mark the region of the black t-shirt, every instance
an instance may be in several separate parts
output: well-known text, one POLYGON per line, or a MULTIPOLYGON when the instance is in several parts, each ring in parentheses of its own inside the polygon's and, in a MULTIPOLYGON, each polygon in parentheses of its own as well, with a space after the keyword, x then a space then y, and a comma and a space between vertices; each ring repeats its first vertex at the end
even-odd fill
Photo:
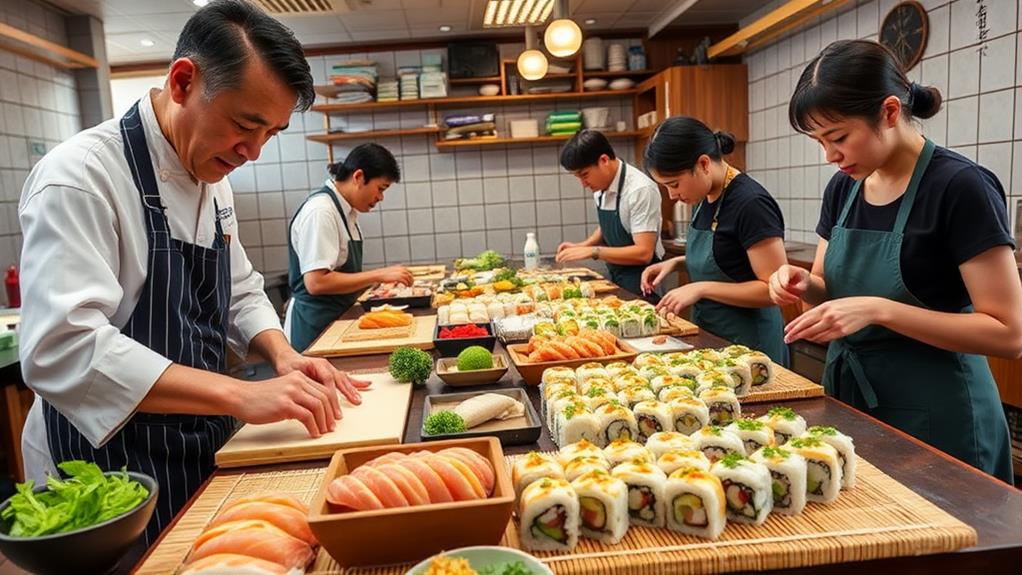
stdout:
MULTIPOLYGON (((911 293, 928 307, 939 311, 956 312, 971 303, 958 266, 992 247, 1004 245, 1015 246, 1010 231, 1003 187, 994 174, 959 154, 941 147, 936 147, 930 163, 921 178, 915 201, 906 223, 900 257, 901 271, 904 283, 911 293)), ((892 231, 903 196, 886 205, 878 206, 867 204, 861 185, 844 224, 845 228, 892 231)), ((817 233, 828 241, 854 183, 853 178, 839 171, 831 179, 825 191, 817 233)))
POLYGON ((761 240, 774 237, 784 238, 783 216, 777 203, 762 185, 742 172, 732 180, 716 202, 704 201, 692 223, 693 227, 700 230, 710 230, 714 214, 721 200, 717 229, 713 235, 713 256, 719 268, 737 283, 757 279, 748 257, 747 250, 761 240))

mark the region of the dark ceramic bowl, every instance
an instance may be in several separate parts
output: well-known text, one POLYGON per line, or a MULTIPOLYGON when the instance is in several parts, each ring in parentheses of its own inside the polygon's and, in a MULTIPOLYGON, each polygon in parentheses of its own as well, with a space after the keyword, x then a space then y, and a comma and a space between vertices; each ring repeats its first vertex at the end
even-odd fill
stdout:
MULTIPOLYGON (((96 575, 111 572, 142 534, 154 510, 159 488, 157 481, 148 475, 129 471, 129 476, 143 485, 149 492, 149 496, 134 509, 102 523, 70 532, 29 538, 12 537, 8 534, 12 521, 0 522, 0 552, 13 563, 24 570, 41 575, 96 575)), ((0 513, 10 505, 9 499, 0 504, 0 513)), ((35 487, 34 491, 38 493, 47 490, 45 485, 35 487)))

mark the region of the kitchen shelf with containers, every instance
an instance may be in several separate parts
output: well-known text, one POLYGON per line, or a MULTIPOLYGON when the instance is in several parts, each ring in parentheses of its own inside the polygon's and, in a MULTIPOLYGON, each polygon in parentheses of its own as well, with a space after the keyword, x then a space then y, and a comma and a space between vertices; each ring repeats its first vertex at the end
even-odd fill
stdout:
POLYGON ((586 46, 575 58, 551 63, 548 73, 542 80, 528 81, 519 77, 514 60, 500 60, 499 75, 445 79, 439 61, 423 62, 421 69, 398 69, 400 81, 378 81, 374 63, 366 61, 342 61, 333 67, 330 85, 316 87, 317 93, 326 98, 328 102, 313 106, 312 111, 323 113, 326 132, 307 135, 309 140, 327 144, 348 140, 363 140, 414 135, 436 135, 435 146, 440 150, 477 146, 545 143, 565 141, 581 127, 597 127, 613 138, 636 138, 640 132, 631 129, 635 118, 610 118, 610 108, 598 106, 559 109, 542 118, 510 120, 506 131, 498 130, 495 114, 477 109, 507 105, 592 101, 610 98, 635 98, 637 83, 654 75, 656 71, 645 69, 644 59, 636 60, 634 53, 630 64, 641 65, 642 69, 629 69, 620 49, 607 49, 607 61, 603 60, 603 47, 598 45, 599 53, 586 46), (331 116, 358 112, 395 111, 412 108, 425 109, 428 115, 424 126, 378 130, 337 130, 331 116), (434 73, 434 88, 428 93, 414 82, 407 79, 434 73), (457 108, 457 113, 444 116, 443 111, 457 108), (435 82, 442 75, 445 83, 442 87, 435 82), (469 108, 473 113, 462 113, 469 108))

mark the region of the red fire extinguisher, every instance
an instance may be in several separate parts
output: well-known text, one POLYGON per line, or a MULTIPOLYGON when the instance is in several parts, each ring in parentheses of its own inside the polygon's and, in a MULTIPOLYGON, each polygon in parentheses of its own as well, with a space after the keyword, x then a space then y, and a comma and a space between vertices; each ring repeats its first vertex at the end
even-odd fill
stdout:
POLYGON ((16 266, 13 265, 8 268, 5 279, 5 285, 9 307, 14 308, 20 308, 20 289, 18 272, 16 266))

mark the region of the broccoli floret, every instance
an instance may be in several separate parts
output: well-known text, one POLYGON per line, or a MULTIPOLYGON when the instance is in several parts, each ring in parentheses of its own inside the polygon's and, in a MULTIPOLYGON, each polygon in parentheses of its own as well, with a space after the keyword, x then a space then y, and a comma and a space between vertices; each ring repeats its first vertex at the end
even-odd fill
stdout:
POLYGON ((424 383, 430 376, 433 366, 433 360, 430 354, 420 349, 408 347, 402 347, 395 350, 389 357, 388 365, 390 374, 398 381, 404 383, 424 383))

